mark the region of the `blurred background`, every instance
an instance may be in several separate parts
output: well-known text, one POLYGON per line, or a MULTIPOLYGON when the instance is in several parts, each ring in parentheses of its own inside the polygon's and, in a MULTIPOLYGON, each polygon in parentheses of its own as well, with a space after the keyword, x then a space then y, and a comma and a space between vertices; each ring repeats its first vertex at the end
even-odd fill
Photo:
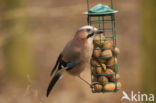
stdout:
MULTIPOLYGON (((95 94, 91 93, 91 88, 76 77, 74 78, 68 75, 57 83, 53 90, 48 98, 45 96, 47 87, 51 78, 49 75, 59 53, 65 45, 73 36, 76 30, 80 27, 87 24, 86 18, 87 16, 82 13, 87 10, 86 0, 67 0, 63 1, 55 0, 7 0, 1 0, 0 5, 0 103, 121 103, 122 92, 123 90, 129 93, 133 90, 134 92, 145 91, 142 93, 156 93, 156 84, 154 80, 156 71, 154 64, 156 55, 154 53, 156 50, 155 43, 156 45, 155 36, 156 31, 155 29, 156 25, 155 20, 156 16, 154 13, 156 1, 152 0, 114 0, 114 4, 115 10, 119 10, 116 16, 116 22, 117 44, 121 52, 118 58, 119 64, 119 73, 121 77, 122 88, 119 92, 115 93, 95 94)), ((90 71, 89 67, 81 74, 86 80, 90 81, 90 71)), ((122 101, 125 103, 130 103, 127 101, 122 101)))

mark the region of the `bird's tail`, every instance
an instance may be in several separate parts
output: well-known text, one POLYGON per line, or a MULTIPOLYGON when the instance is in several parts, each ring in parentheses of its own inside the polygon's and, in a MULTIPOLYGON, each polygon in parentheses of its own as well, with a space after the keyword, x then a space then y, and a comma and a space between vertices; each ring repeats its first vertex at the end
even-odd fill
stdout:
POLYGON ((61 73, 57 73, 52 79, 48 87, 47 92, 47 98, 48 96, 56 83, 62 75, 61 73))

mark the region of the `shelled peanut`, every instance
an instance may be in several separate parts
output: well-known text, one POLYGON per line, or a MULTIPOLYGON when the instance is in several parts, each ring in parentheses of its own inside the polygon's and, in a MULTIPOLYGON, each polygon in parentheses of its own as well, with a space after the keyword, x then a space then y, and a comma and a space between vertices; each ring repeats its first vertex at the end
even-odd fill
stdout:
POLYGON ((116 63, 117 65, 117 57, 120 52, 119 48, 115 47, 114 49, 114 45, 113 40, 107 40, 103 34, 97 34, 94 38, 93 42, 94 46, 94 48, 91 63, 93 70, 92 68, 93 77, 92 82, 95 83, 93 87, 94 91, 97 92, 102 92, 104 91, 109 92, 117 90, 121 88, 121 83, 119 82, 120 76, 117 72, 115 65, 116 63))

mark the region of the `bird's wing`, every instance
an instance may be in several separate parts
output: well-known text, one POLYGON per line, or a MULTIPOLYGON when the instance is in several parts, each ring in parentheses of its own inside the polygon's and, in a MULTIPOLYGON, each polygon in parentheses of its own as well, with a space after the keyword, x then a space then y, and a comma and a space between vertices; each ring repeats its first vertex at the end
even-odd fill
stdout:
POLYGON ((60 54, 56 62, 56 63, 51 72, 50 75, 52 75, 57 68, 57 67, 60 62, 62 58, 62 54, 60 54))
POLYGON ((74 67, 78 62, 80 58, 80 50, 77 46, 71 45, 73 43, 71 41, 69 42, 68 43, 65 47, 61 54, 59 56, 54 67, 53 68, 50 74, 51 75, 53 75, 55 71, 58 71, 65 67, 67 67, 67 69, 70 68, 74 67))
MULTIPOLYGON (((61 61, 56 72, 56 73, 49 84, 47 91, 47 96, 48 96, 50 92, 53 88, 56 83, 61 77, 62 75, 63 77, 62 73, 65 69, 66 70, 72 69, 76 64, 77 66, 78 61, 79 63, 79 58, 77 58, 77 59, 71 62, 64 62, 62 59, 61 61)), ((54 69, 55 69, 55 68, 54 67, 54 69)))
POLYGON ((71 62, 67 62, 67 68, 72 68, 79 62, 80 58, 76 58, 75 60, 71 62))
POLYGON ((56 72, 53 77, 48 87, 47 92, 47 96, 48 96, 50 92, 53 88, 57 81, 63 76, 62 73, 64 70, 68 70, 73 68, 73 67, 77 65, 80 60, 80 51, 76 48, 75 47, 70 45, 70 42, 65 48, 58 58, 54 67, 51 73, 51 76, 54 72, 55 70, 56 72))
POLYGON ((74 44, 71 40, 65 47, 62 52, 62 57, 58 66, 58 70, 63 69, 61 68, 66 67, 66 69, 71 68, 72 68, 79 62, 80 58, 80 56, 81 48, 76 45, 74 45, 74 44))
POLYGON ((54 75, 53 74, 55 71, 56 69, 57 72, 61 70, 63 68, 70 69, 74 67, 79 61, 80 58, 79 57, 74 60, 75 61, 70 62, 66 62, 62 60, 62 55, 60 54, 56 62, 56 63, 51 72, 50 75, 54 75), (58 70, 57 68, 58 66, 58 70))
MULTIPOLYGON (((56 72, 56 73, 49 84, 47 91, 47 96, 48 96, 50 92, 53 88, 56 83, 59 79, 59 77, 60 79, 62 75, 63 77, 62 72, 65 70, 71 69, 79 62, 79 58, 77 58, 77 59, 71 62, 67 62, 61 61, 56 72)), ((54 69, 55 69, 55 68, 54 67, 54 69)))

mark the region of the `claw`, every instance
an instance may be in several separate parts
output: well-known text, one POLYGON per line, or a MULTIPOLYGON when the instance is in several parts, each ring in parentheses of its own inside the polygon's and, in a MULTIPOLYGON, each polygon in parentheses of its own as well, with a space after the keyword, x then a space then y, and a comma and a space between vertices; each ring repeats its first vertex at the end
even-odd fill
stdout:
POLYGON ((90 85, 91 88, 93 88, 95 84, 98 84, 98 82, 92 82, 90 85))

